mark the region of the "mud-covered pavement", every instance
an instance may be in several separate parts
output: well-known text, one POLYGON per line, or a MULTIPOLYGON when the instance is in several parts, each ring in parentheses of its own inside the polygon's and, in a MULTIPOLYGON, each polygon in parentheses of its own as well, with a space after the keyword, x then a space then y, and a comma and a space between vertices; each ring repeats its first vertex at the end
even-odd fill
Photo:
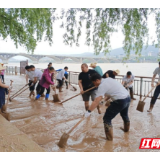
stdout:
MULTIPOLYGON (((22 94, 10 102, 8 106, 7 111, 10 115, 11 120, 10 122, 23 132, 30 138, 47 151, 77 151, 92 152, 123 151, 127 152, 146 151, 160 151, 158 150, 139 150, 139 147, 141 138, 160 138, 160 104, 159 99, 157 102, 153 110, 153 113, 146 113, 149 106, 150 99, 149 98, 145 101, 147 102, 143 113, 138 112, 136 109, 138 100, 132 102, 129 111, 129 115, 131 123, 130 132, 125 133, 119 128, 123 126, 123 122, 119 114, 113 121, 112 120, 114 133, 114 138, 113 142, 105 140, 105 135, 103 125, 103 115, 107 107, 102 106, 103 113, 99 115, 96 108, 90 118, 86 119, 71 133, 67 143, 67 146, 63 149, 58 147, 57 142, 58 144, 59 140, 63 133, 68 131, 81 119, 85 112, 84 105, 81 96, 79 96, 61 105, 53 102, 52 94, 53 96, 54 92, 52 91, 48 102, 42 98, 38 101, 34 101, 34 98, 29 98, 29 89, 22 94)), ((19 89, 25 85, 25 76, 5 75, 6 83, 8 85, 11 78, 14 81, 11 95, 19 89)), ((63 92, 59 94, 60 99, 63 100, 68 98, 80 92, 78 90, 74 92, 71 86, 67 91, 64 87, 63 92)), ((135 97, 138 99, 140 97, 135 97)))

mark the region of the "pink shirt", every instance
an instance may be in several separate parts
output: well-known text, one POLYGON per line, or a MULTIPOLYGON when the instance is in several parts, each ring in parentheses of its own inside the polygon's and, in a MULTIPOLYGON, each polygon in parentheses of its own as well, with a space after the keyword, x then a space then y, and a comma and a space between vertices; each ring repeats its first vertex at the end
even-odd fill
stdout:
POLYGON ((1 71, 1 75, 4 75, 5 69, 4 69, 2 70, 1 71))

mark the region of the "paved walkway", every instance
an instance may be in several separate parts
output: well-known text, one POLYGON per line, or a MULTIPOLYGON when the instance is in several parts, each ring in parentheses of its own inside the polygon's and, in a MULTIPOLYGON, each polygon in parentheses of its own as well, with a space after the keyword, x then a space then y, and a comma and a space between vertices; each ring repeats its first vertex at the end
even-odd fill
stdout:
MULTIPOLYGON (((9 103, 7 111, 10 115, 11 119, 10 123, 5 121, 6 124, 10 126, 3 128, 8 132, 13 134, 14 138, 9 138, 6 136, 7 141, 5 143, 13 145, 12 141, 20 142, 18 147, 21 148, 20 151, 26 150, 35 151, 35 147, 32 147, 37 144, 42 148, 46 151, 87 151, 85 152, 92 151, 94 152, 101 151, 105 152, 110 151, 116 151, 135 152, 152 151, 150 150, 139 150, 141 138, 160 138, 160 101, 158 100, 152 113, 146 113, 149 106, 150 99, 147 97, 145 108, 143 113, 137 111, 136 109, 138 102, 139 97, 135 97, 138 99, 132 102, 129 109, 129 115, 131 123, 130 132, 125 133, 119 128, 123 126, 123 122, 119 114, 113 119, 114 138, 113 142, 107 141, 105 139, 103 124, 103 117, 106 107, 102 105, 102 114, 100 115, 98 114, 96 109, 92 114, 90 119, 85 120, 71 133, 67 143, 67 146, 63 149, 59 148, 57 144, 60 138, 64 132, 66 132, 75 125, 85 112, 84 105, 81 96, 79 96, 61 105, 53 102, 53 98, 51 95, 55 93, 52 90, 48 103, 42 97, 39 101, 34 101, 34 98, 28 98, 29 92, 28 90, 22 94, 9 103), (27 149, 25 145, 27 146, 29 142, 29 139, 32 139, 31 144, 33 143, 34 145, 27 149), (14 136, 15 134, 20 136, 14 136), (24 139, 20 138, 24 136, 24 139)), ((11 78, 13 81, 13 90, 11 95, 15 92, 25 84, 25 76, 10 76, 6 76, 6 83, 8 83, 11 78)), ((78 89, 75 93, 71 87, 67 91, 64 87, 63 92, 59 94, 61 100, 68 98, 80 92, 78 89)), ((0 122, 0 126, 2 126, 3 122, 0 122)), ((7 147, 4 151, 9 151, 7 147)), ((11 148, 10 146, 10 150, 14 150, 11 148)))
POLYGON ((7 121, 4 117, 0 115, 0 152, 44 152, 44 150, 32 140, 25 134, 19 130, 16 126, 7 121))

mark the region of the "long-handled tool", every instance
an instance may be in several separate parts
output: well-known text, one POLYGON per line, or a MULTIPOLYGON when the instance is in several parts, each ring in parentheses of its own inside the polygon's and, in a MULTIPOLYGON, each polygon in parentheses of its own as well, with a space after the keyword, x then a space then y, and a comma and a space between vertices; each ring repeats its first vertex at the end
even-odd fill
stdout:
POLYGON ((69 137, 69 135, 80 123, 84 120, 84 116, 79 122, 78 120, 78 123, 67 132, 69 133, 65 133, 62 135, 58 144, 59 147, 64 148, 66 144, 69 137))
POLYGON ((32 85, 28 87, 23 90, 20 90, 22 91, 16 94, 13 95, 15 96, 10 97, 9 100, 11 101, 16 97, 25 91, 30 87, 32 86, 32 85))
POLYGON ((137 108, 138 111, 143 112, 145 104, 144 100, 145 102, 145 100, 153 90, 153 88, 154 90, 156 86, 157 87, 157 85, 151 89, 147 95, 146 95, 142 101, 139 101, 137 108))
MULTIPOLYGON (((3 106, 1 110, 2 110, 2 112, 6 111, 7 109, 8 101, 9 103, 10 93, 12 88, 11 88, 8 93, 8 96, 6 104, 3 106)), ((10 87, 12 87, 13 80, 10 80, 10 87)))
POLYGON ((82 93, 80 93, 76 95, 65 100, 61 102, 61 104, 71 99, 73 99, 73 98, 85 93, 97 87, 95 86, 87 90, 82 93))
POLYGON ((71 84, 70 84, 73 88, 75 92, 77 89, 77 88, 71 84))
POLYGON ((30 83, 27 84, 23 87, 20 89, 9 98, 15 97, 13 96, 16 95, 18 93, 28 85, 30 83))

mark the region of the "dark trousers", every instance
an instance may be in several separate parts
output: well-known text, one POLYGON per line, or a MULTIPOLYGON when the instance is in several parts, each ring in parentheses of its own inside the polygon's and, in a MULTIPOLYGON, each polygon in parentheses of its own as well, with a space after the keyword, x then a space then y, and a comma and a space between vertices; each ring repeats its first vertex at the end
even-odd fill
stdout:
POLYGON ((160 85, 158 85, 155 90, 154 93, 154 94, 151 100, 151 104, 154 105, 155 104, 158 97, 160 93, 160 85))
POLYGON ((128 98, 113 101, 113 103, 112 101, 110 105, 106 110, 106 112, 103 118, 103 122, 109 125, 113 125, 112 124, 111 122, 114 117, 115 117, 119 112, 124 122, 128 122, 130 121, 128 115, 128 109, 130 105, 130 101, 131 101, 130 97, 126 97, 128 98))
POLYGON ((58 88, 62 87, 63 83, 63 80, 61 80, 57 79, 58 83, 58 87, 57 85, 58 88))
MULTIPOLYGON (((64 74, 65 78, 68 79, 68 74, 64 74)), ((69 82, 65 81, 66 86, 68 87, 68 83, 69 82)))
POLYGON ((35 87, 36 83, 34 83, 31 87, 31 85, 33 81, 29 80, 29 87, 30 85, 29 89, 30 91, 34 91, 35 89, 35 87))
MULTIPOLYGON (((45 89, 45 88, 40 85, 39 86, 39 93, 37 94, 42 95, 44 93, 45 89)), ((50 86, 47 90, 46 88, 47 92, 46 94, 50 94, 50 90, 51 92, 50 88, 50 86)))
POLYGON ((4 75, 1 75, 1 77, 4 84, 4 75))

